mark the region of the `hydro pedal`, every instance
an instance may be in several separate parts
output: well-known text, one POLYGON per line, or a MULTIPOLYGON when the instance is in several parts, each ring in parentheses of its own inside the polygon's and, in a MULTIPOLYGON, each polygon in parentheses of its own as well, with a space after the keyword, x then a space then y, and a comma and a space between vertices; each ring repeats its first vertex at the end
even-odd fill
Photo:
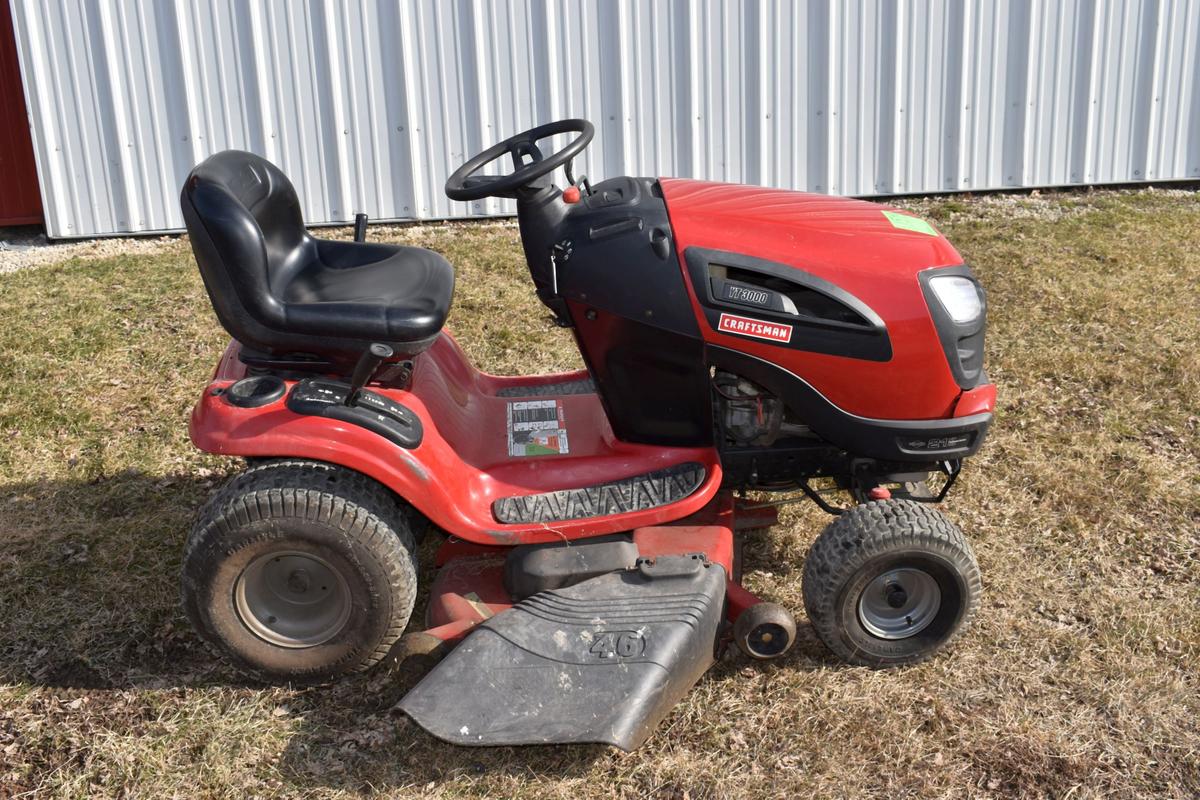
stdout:
POLYGON ((431 734, 458 745, 512 745, 554 743, 606 743, 628 751, 638 747, 712 664, 723 610, 727 576, 723 567, 696 555, 640 559, 634 568, 596 576, 570 587, 539 592, 477 627, 404 698, 399 707, 431 734))

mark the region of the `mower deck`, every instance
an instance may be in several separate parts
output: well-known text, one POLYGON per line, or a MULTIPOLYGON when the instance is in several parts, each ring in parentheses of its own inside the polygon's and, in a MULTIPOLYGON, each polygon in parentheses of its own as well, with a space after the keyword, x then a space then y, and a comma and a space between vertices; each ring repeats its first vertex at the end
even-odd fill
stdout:
POLYGON ((774 523, 773 509, 746 512, 738 526, 736 500, 723 491, 698 513, 669 525, 644 527, 602 540, 513 548, 483 547, 451 538, 440 548, 427 616, 429 630, 406 637, 406 651, 448 654, 403 700, 400 707, 431 734, 460 745, 489 745, 596 742, 635 749, 714 661, 726 625, 759 600, 740 586, 735 530, 774 523))

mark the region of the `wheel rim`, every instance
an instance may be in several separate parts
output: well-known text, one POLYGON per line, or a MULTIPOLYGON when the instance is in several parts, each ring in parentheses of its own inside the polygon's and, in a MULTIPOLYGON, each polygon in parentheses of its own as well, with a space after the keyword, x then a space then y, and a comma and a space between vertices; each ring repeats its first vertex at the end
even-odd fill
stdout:
POLYGON ((899 568, 890 570, 878 576, 867 585, 859 597, 858 614, 860 622, 867 631, 878 638, 893 640, 904 639, 918 634, 933 622, 941 606, 941 591, 936 580, 924 570, 913 568, 899 568))
POLYGON ((327 561, 311 554, 292 551, 280 551, 262 555, 250 563, 239 576, 235 588, 235 606, 242 623, 260 639, 281 647, 296 648, 312 647, 330 640, 342 630, 349 618, 351 607, 349 587, 343 575, 327 561))
POLYGON ((754 628, 747 638, 747 645, 754 654, 763 658, 769 658, 782 654, 788 647, 790 643, 790 636, 783 626, 773 623, 763 623, 754 628))

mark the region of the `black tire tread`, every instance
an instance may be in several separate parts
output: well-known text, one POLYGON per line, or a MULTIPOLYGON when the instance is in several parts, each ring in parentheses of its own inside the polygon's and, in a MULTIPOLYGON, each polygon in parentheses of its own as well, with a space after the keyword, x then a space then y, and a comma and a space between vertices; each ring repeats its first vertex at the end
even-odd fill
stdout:
MULTIPOLYGON (((341 671, 366 671, 385 658, 406 627, 416 598, 417 582, 416 544, 408 523, 409 511, 388 488, 365 475, 330 463, 296 459, 259 461, 228 481, 204 506, 188 538, 183 559, 183 606, 194 627, 211 646, 246 672, 266 681, 280 677, 273 673, 267 674, 226 650, 205 620, 197 603, 197 583, 213 560, 222 557, 225 543, 236 529, 261 520, 298 518, 327 525, 359 543, 374 555, 387 574, 393 610, 385 635, 369 653, 348 653, 343 662, 323 669, 321 673, 341 671), (343 663, 358 658, 353 666, 343 663)), ((288 678, 304 680, 307 674, 302 669, 288 678)), ((264 540, 272 537, 260 535, 254 540, 264 540)))
MULTIPOLYGON (((807 615, 821 641, 841 659, 853 664, 876 667, 881 664, 851 649, 837 633, 837 612, 835 606, 840 588, 861 565, 873 558, 891 551, 910 549, 936 552, 962 567, 968 584, 967 605, 961 622, 937 651, 949 646, 970 623, 977 610, 982 581, 974 554, 964 534, 953 522, 936 509, 915 501, 903 499, 876 500, 855 506, 840 516, 823 530, 811 547, 806 558, 802 582, 802 592, 807 615)), ((936 651, 929 651, 922 655, 906 660, 905 664, 918 663, 932 657, 936 651)))

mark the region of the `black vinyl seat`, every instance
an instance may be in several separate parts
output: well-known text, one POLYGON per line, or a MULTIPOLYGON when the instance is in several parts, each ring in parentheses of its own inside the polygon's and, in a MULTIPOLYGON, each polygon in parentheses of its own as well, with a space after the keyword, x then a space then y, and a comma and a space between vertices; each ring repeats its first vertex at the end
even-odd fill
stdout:
POLYGON ((443 257, 423 248, 316 239, 305 229, 295 189, 279 169, 261 157, 241 151, 223 151, 195 166, 185 183, 180 201, 194 254, 215 311, 225 329, 246 348, 280 358, 307 357, 340 366, 352 364, 373 341, 390 345, 398 356, 410 356, 425 350, 437 337, 448 315, 454 287, 453 269, 443 257))

